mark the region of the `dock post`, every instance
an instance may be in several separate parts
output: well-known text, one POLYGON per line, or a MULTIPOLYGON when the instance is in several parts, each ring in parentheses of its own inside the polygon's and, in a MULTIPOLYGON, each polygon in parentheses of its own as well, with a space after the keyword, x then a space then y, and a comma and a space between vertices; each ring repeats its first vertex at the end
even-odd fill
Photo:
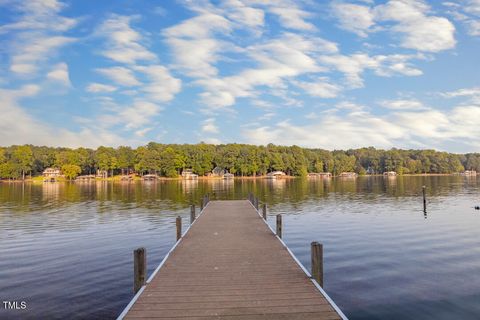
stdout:
POLYGON ((276 219, 276 233, 279 238, 282 238, 282 216, 281 214, 277 214, 276 219))
POLYGON ((182 236, 182 219, 179 215, 176 219, 176 240, 178 241, 182 236))
POLYGON ((196 217, 195 216, 195 205, 191 205, 190 208, 190 223, 192 224, 194 221, 196 217))
POLYGON ((425 213, 426 211, 426 186, 422 186, 423 200, 423 209, 425 213))
POLYGON ((323 287, 323 246, 322 244, 315 241, 311 243, 311 274, 313 279, 317 281, 318 284, 322 287, 323 287))
POLYGON ((146 281, 146 263, 147 265, 146 256, 146 252, 145 248, 142 247, 135 250, 134 251, 134 284, 133 288, 134 290, 134 294, 135 294, 145 285, 146 281))
POLYGON ((262 206, 263 219, 266 220, 267 220, 267 205, 265 202, 262 206))
POLYGON ((259 206, 259 201, 257 196, 255 199, 255 207, 258 212, 259 206))
POLYGON ((202 197, 202 200, 200 202, 200 212, 203 211, 204 206, 203 199, 202 197))

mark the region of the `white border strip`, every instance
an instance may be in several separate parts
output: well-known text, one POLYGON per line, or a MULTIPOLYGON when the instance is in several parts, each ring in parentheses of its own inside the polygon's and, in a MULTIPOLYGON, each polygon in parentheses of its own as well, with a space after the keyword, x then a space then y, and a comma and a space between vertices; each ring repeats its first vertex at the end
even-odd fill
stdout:
POLYGON ((123 319, 134 304, 143 292, 146 287, 147 286, 142 286, 140 290, 137 292, 133 298, 125 308, 122 312, 117 318, 117 320, 119 320, 123 319))
MULTIPOLYGON (((193 222, 189 226, 182 235, 182 236, 173 246, 168 252, 165 256, 161 262, 151 275, 146 282, 146 284, 150 283, 161 268, 167 260, 169 256, 178 245, 182 241, 184 237, 190 229, 197 221, 203 213, 210 203, 210 199, 205 206, 200 212, 193 222)), ((147 285, 144 285, 135 295, 119 316, 118 315, 117 320, 122 320, 127 314, 138 299, 145 289, 147 285)))
POLYGON ((309 278, 315 286, 323 295, 330 304, 343 320, 349 320, 343 313, 340 309, 335 303, 323 289, 317 282, 315 279, 313 279, 310 273, 296 257, 281 238, 279 237, 273 229, 263 217, 260 213, 251 202, 246 200, 251 204, 253 208, 275 236, 286 249, 291 256, 309 278))

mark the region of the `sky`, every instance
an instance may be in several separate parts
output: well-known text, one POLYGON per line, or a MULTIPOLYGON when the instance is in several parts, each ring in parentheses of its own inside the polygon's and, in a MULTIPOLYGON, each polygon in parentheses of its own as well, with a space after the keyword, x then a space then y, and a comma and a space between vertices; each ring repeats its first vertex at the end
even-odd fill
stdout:
POLYGON ((295 145, 333 150, 363 147, 433 149, 455 152, 480 152, 480 0, 435 1, 405 0, 375 1, 211 0, 159 1, 137 0, 71 1, 49 0, 0 0, 0 145, 26 144, 73 147, 117 146, 122 145, 138 146, 153 141, 161 143, 234 143, 295 145))

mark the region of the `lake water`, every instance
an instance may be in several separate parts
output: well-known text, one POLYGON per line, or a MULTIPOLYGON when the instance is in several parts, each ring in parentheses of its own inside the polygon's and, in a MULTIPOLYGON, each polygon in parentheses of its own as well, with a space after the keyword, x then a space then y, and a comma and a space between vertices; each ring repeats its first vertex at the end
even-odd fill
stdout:
POLYGON ((175 216, 181 215, 185 224, 189 220, 189 204, 198 203, 203 194, 210 193, 212 199, 243 199, 252 191, 269 205, 268 222, 274 227, 274 216, 279 213, 284 215, 284 240, 303 264, 310 269, 310 242, 315 240, 324 243, 325 290, 350 319, 480 319, 480 212, 473 207, 479 204, 480 179, 457 176, 436 176, 432 177, 361 177, 357 179, 307 180, 296 179, 273 181, 266 180, 206 181, 191 182, 173 181, 148 184, 103 182, 88 184, 0 184, 0 300, 26 301, 27 310, 6 312, 0 304, 0 319, 114 319, 132 299, 133 250, 142 246, 147 248, 148 272, 152 272, 175 242, 175 216), (427 186, 428 211, 424 214, 422 204, 422 184, 427 186))

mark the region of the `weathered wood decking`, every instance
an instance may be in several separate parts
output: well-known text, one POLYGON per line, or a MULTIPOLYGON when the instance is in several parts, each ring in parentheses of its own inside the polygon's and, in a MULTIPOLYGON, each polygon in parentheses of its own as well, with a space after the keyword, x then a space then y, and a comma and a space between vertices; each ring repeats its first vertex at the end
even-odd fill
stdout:
POLYGON ((241 201, 211 201, 195 222, 147 284, 136 296, 119 318, 133 319, 146 318, 173 319, 238 319, 347 319, 317 284, 312 281, 280 239, 276 237, 248 200, 241 201))

